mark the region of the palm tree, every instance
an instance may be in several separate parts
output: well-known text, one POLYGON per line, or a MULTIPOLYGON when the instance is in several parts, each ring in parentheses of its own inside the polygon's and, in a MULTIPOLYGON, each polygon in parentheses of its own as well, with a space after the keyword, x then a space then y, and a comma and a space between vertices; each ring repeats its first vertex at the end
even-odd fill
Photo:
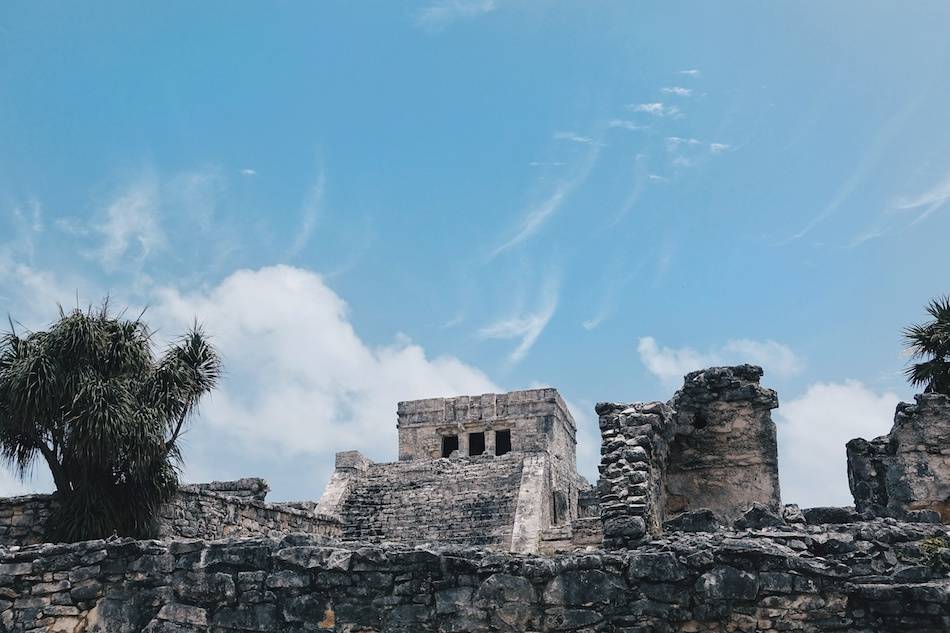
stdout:
POLYGON ((219 356, 197 323, 159 357, 155 356, 148 326, 139 318, 111 317, 107 299, 99 309, 60 311, 60 318, 48 330, 19 335, 13 325, 0 339, 0 457, 23 478, 41 456, 50 469, 56 488, 56 503, 46 531, 51 540, 71 541, 119 535, 145 537, 155 534, 158 507, 169 499, 177 487, 177 470, 181 462, 178 440, 201 396, 214 388, 222 371, 219 356))
POLYGON ((934 318, 930 321, 905 328, 904 336, 914 359, 923 359, 922 362, 912 364, 905 371, 910 382, 916 386, 923 386, 925 392, 950 394, 950 295, 931 300, 926 311, 934 318))

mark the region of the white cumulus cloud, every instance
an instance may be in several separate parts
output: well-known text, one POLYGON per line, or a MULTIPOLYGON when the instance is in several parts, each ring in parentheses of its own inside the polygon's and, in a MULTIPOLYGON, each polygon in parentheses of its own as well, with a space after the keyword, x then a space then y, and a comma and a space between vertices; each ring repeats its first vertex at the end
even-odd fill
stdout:
POLYGON ((684 375, 692 371, 708 367, 749 363, 762 366, 767 373, 779 376, 788 376, 800 373, 804 363, 788 346, 771 340, 761 341, 746 339, 733 339, 719 346, 703 351, 688 347, 673 348, 661 346, 653 337, 646 336, 639 339, 637 348, 641 361, 649 371, 668 387, 678 387, 684 375))
POLYGON ((888 432, 891 428, 898 396, 892 392, 876 393, 858 381, 848 380, 841 383, 819 383, 811 385, 800 397, 782 403, 773 414, 778 430, 779 467, 783 502, 809 506, 828 506, 853 505, 853 500, 848 487, 845 444, 851 439, 859 437, 870 439, 888 432))
MULTIPOLYGON (((159 290, 149 314, 165 333, 183 331, 197 315, 222 353, 226 373, 224 382, 203 406, 201 423, 242 442, 248 453, 275 451, 286 456, 305 454, 325 455, 329 463, 335 450, 360 449, 372 456, 391 460, 396 444, 396 402, 418 398, 494 392, 500 389, 482 372, 451 356, 430 358, 422 347, 400 336, 392 344, 373 346, 363 341, 350 322, 347 304, 313 272, 286 265, 234 272, 215 287, 204 291, 185 293, 171 287, 159 290)), ((325 479, 332 467, 313 477, 325 479)))

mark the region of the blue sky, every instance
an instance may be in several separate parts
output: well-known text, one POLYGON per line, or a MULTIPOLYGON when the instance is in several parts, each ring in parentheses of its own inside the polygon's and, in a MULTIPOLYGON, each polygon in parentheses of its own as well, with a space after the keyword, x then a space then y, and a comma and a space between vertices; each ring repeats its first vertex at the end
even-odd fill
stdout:
MULTIPOLYGON (((762 364, 783 405, 778 411, 783 497, 807 505, 848 503, 843 441, 888 431, 895 401, 913 396, 902 377, 901 327, 922 317, 925 302, 949 289, 950 157, 949 6, 944 3, 665 3, 456 1, 402 3, 102 3, 73 7, 44 2, 5 2, 0 10, 0 307, 28 326, 41 327, 55 315, 55 303, 94 302, 109 292, 119 303, 144 307, 163 336, 172 336, 197 315, 219 339, 229 374, 187 434, 185 477, 193 480, 258 475, 271 480, 274 498, 317 498, 330 472, 333 452, 357 447, 379 461, 394 458, 396 400, 553 384, 569 400, 578 420, 581 468, 593 480, 598 451, 594 401, 668 399, 686 371, 702 365, 746 361, 762 364)), ((39 467, 29 482, 0 477, 3 493, 50 487, 39 467)))

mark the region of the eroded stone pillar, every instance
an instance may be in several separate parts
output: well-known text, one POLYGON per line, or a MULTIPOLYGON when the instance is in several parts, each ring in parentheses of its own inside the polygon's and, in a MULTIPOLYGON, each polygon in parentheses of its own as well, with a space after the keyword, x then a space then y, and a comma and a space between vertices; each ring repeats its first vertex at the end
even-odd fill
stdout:
POLYGON ((759 385, 763 370, 758 366, 740 365, 731 367, 718 367, 690 373, 670 403, 674 411, 675 435, 669 447, 665 484, 665 518, 700 508, 709 508, 723 523, 730 524, 756 502, 779 514, 781 507, 777 451, 776 428, 769 412, 778 406, 777 392, 759 385))

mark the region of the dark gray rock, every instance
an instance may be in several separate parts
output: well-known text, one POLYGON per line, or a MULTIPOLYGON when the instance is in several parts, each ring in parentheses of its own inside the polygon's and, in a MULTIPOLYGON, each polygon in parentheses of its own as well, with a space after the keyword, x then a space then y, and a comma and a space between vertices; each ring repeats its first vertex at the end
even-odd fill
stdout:
POLYGON ((761 504, 755 503, 738 519, 734 522, 734 527, 739 530, 752 529, 760 529, 772 527, 777 527, 785 525, 784 519, 761 504))
POLYGON ((857 513, 853 507, 848 506, 846 507, 816 507, 803 509, 802 513, 807 523, 813 525, 854 523, 861 520, 861 515, 857 513))
POLYGON ((663 525, 664 531, 697 532, 714 532, 720 530, 722 526, 717 516, 709 509, 705 508, 702 508, 691 511, 682 513, 667 521, 663 525))

